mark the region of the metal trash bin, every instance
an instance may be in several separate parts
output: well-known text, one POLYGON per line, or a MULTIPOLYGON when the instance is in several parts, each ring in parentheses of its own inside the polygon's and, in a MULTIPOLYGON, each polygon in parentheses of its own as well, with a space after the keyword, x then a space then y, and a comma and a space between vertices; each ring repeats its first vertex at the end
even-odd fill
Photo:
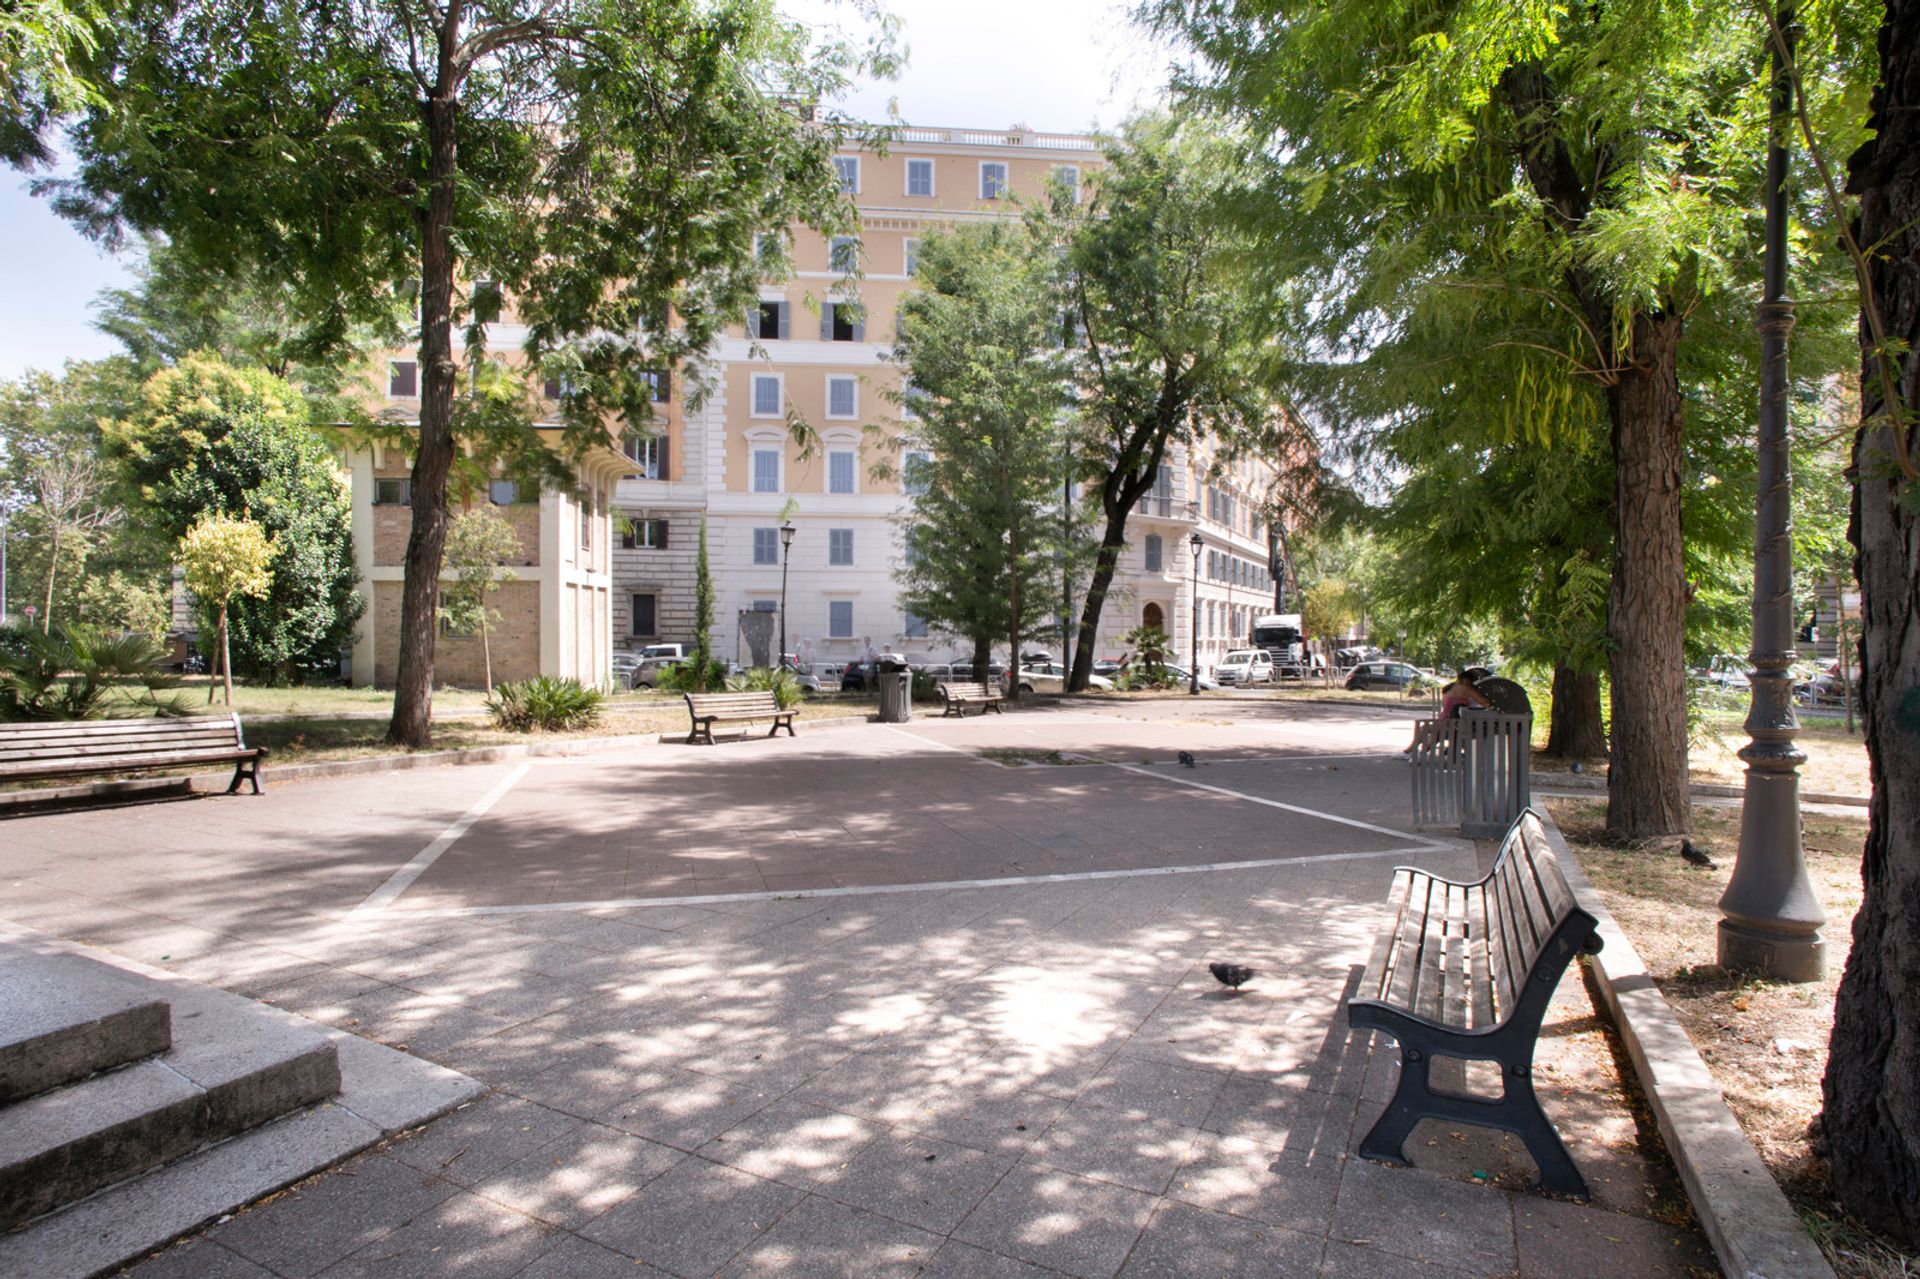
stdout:
POLYGON ((876 663, 876 681, 879 692, 879 718, 881 723, 904 723, 910 721, 912 715, 911 700, 911 672, 904 663, 883 659, 876 663))

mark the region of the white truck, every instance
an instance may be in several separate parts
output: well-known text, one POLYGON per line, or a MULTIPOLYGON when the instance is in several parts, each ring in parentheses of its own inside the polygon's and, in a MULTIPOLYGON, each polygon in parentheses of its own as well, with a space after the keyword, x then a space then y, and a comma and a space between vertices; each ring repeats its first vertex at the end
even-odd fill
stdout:
POLYGON ((1254 618, 1251 631, 1251 647, 1266 651, 1272 659, 1274 678, 1301 678, 1309 671, 1310 662, 1302 629, 1302 617, 1299 613, 1258 615, 1254 618))

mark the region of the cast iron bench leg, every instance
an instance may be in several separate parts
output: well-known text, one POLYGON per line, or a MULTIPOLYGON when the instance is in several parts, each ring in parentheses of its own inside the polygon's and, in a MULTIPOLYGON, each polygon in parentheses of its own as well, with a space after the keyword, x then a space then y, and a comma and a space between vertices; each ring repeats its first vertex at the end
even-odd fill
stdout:
POLYGON ((1402 1046, 1401 1051, 1401 1071, 1396 1090, 1386 1109, 1360 1144, 1359 1152, 1363 1157, 1404 1167, 1413 1166, 1404 1154, 1404 1145, 1414 1128, 1426 1115, 1430 1095, 1429 1060, 1420 1048, 1402 1046))

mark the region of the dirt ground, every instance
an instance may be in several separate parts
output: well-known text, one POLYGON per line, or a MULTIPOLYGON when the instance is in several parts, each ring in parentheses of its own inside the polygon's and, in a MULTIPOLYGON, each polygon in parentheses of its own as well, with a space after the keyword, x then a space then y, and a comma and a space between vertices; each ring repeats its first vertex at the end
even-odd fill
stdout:
POLYGON ((1717 902, 1730 877, 1740 834, 1738 808, 1695 805, 1693 842, 1718 862, 1710 869, 1689 868, 1677 855, 1677 840, 1628 849, 1605 843, 1603 800, 1552 800, 1552 813, 1580 857, 1582 866, 1637 949, 1712 1071, 1737 1118, 1843 1279, 1920 1276, 1920 1256, 1901 1253, 1845 1219, 1832 1200, 1826 1166, 1815 1152, 1813 1124, 1818 1115, 1836 992, 1849 950, 1852 920, 1860 904, 1860 852, 1866 833, 1866 818, 1807 813, 1802 826, 1809 873, 1828 920, 1823 932, 1828 956, 1826 980, 1799 986, 1728 975, 1716 965, 1717 902))

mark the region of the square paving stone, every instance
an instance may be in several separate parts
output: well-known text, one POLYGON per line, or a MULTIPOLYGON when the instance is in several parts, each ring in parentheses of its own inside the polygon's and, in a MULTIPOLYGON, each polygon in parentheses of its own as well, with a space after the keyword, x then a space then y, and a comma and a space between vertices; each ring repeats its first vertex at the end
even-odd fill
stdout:
POLYGON ((815 1196, 802 1201, 748 1247, 721 1273, 729 1279, 747 1279, 752 1276, 780 1276, 784 1279, 913 1279, 944 1243, 941 1237, 878 1215, 815 1196))
POLYGON ((1269 1279, 1275 1276, 1309 1276, 1317 1268, 1323 1244, 1319 1237, 1207 1211, 1179 1203, 1163 1201, 1133 1249, 1120 1275, 1125 1279, 1269 1279))
POLYGON ((463 1192, 376 1240, 324 1271, 326 1279, 435 1279, 456 1275, 463 1279, 512 1279, 558 1240, 554 1229, 478 1196, 463 1192))
POLYGON ((711 1275, 734 1255, 771 1226, 805 1195, 803 1191, 692 1157, 580 1230, 589 1239, 687 1279, 711 1275))
POLYGON ((1509 1279, 1513 1272, 1463 1269, 1430 1261, 1417 1261, 1395 1255, 1376 1246, 1360 1245, 1335 1240, 1327 1242, 1318 1272, 1319 1279, 1470 1279, 1509 1279))
POLYGON ((1084 1102, 1071 1105, 1047 1130, 1028 1154, 1028 1161, 1155 1194, 1163 1192, 1174 1173, 1186 1159, 1201 1131, 1148 1115, 1131 1114, 1084 1102))
POLYGON ((1512 1203, 1505 1191, 1455 1182, 1414 1169, 1396 1168, 1356 1157, 1346 1161, 1330 1236, 1341 1241, 1370 1243, 1377 1248, 1417 1260, 1434 1260, 1471 1269, 1506 1273, 1516 1266, 1512 1203))
POLYGON ((923 1279, 1053 1279, 1059 1272, 1042 1269, 1034 1265, 950 1239, 940 1249, 923 1273, 923 1279))
POLYGON ((1186 1163, 1177 1171, 1167 1192, 1168 1197, 1191 1205, 1322 1236, 1332 1218, 1345 1159, 1338 1155, 1320 1155, 1304 1158, 1278 1153, 1263 1143, 1208 1134, 1196 1142, 1186 1163))
POLYGON ((1352 1096, 1316 1092, 1294 1082, 1276 1082, 1269 1075, 1237 1074, 1225 1081, 1205 1119, 1198 1125, 1209 1132, 1259 1141, 1276 1152, 1303 1157, 1320 1153, 1342 1153, 1349 1147, 1357 1102, 1352 1096))
POLYGON ((942 1235, 949 1234, 1013 1165, 1013 1157, 993 1154, 903 1131, 888 1131, 859 1153, 847 1166, 825 1179, 820 1193, 842 1203, 872 1211, 942 1235))
POLYGON ((900 1125, 911 1130, 992 1153, 1019 1154, 1027 1151, 1069 1104, 1066 1098, 1005 1086, 957 1086, 936 1090, 923 1098, 918 1112, 900 1125))
POLYGON ((1608 1271, 1651 1279, 1683 1279, 1701 1273, 1712 1273, 1718 1265, 1696 1231, 1575 1203, 1526 1196, 1515 1202, 1515 1234, 1521 1274, 1529 1279, 1585 1279, 1593 1273, 1595 1258, 1605 1258, 1608 1271))
POLYGON ((1106 1279, 1117 1272, 1148 1219, 1157 1200, 1145 1193, 1049 1169, 1016 1167, 956 1229, 954 1237, 983 1248, 1086 1279, 1106 1279))
POLYGON ((631 1258, 575 1235, 565 1233, 554 1246, 543 1253, 514 1279, 668 1279, 668 1272, 636 1262, 631 1258))
POLYGON ((1183 1066, 1154 1059, 1122 1055, 1110 1063, 1082 1092, 1081 1101, 1133 1113, 1164 1119, 1189 1127, 1198 1128, 1212 1109, 1215 1099, 1229 1077, 1224 1071, 1183 1066))
POLYGON ((389 1232, 455 1194, 459 1188, 448 1179, 403 1165, 387 1156, 377 1154, 357 1159, 292 1191, 242 1213, 213 1232, 213 1238, 226 1247, 290 1279, 305 1279, 389 1232))
POLYGON ((595 1117, 602 1123, 684 1150, 693 1151, 766 1107, 775 1098, 747 1083, 737 1083, 687 1070, 673 1070, 659 1083, 646 1087, 599 1111, 595 1117))
POLYGON ((570 1229, 603 1214, 688 1157, 677 1150, 602 1125, 587 1124, 550 1142, 473 1187, 476 1193, 543 1221, 570 1229))
POLYGON ((128 1279, 273 1279, 273 1272, 225 1248, 210 1239, 203 1237, 174 1246, 127 1271, 128 1279))
POLYGON ((438 1119, 412 1135, 394 1142, 387 1151, 393 1159, 410 1167, 441 1176, 467 1188, 581 1125, 579 1119, 506 1094, 493 1094, 438 1119))
POLYGON ((721 1134, 698 1150, 702 1157, 805 1189, 840 1172, 882 1132, 878 1126, 854 1116, 797 1101, 777 1101, 721 1134))

